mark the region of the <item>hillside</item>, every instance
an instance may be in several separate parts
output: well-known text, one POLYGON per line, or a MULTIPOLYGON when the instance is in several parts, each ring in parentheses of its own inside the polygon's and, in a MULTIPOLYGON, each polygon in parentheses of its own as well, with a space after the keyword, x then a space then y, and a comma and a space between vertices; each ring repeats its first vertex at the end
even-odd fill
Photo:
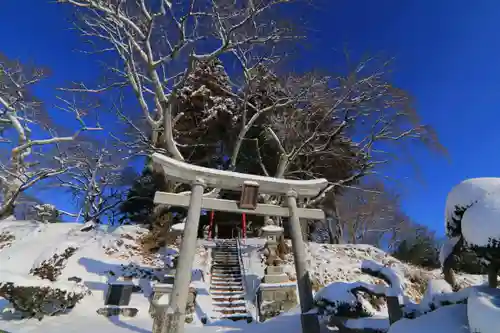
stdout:
MULTIPOLYGON (((59 333, 96 331, 109 333, 120 332, 150 332, 153 323, 148 312, 151 283, 160 267, 170 260, 170 254, 175 253, 173 248, 155 255, 144 254, 141 250, 138 239, 147 231, 137 226, 105 227, 87 232, 80 231, 81 225, 69 223, 59 224, 44 224, 27 221, 4 221, 0 222, 0 288, 10 281, 17 286, 47 286, 84 295, 83 299, 67 314, 55 316, 46 316, 40 321, 36 319, 19 319, 16 314, 9 310, 8 302, 0 297, 0 329, 10 332, 44 332, 59 333), (104 305, 103 301, 108 282, 130 274, 141 288, 141 293, 133 293, 130 305, 139 309, 137 316, 131 318, 113 317, 107 318, 95 312, 104 305), (55 270, 47 269, 45 263, 56 261, 55 270)), ((307 247, 316 289, 335 281, 351 282, 359 281, 380 283, 376 279, 360 272, 362 260, 372 260, 395 268, 404 274, 405 291, 414 300, 420 300, 429 277, 439 277, 439 271, 428 271, 402 263, 378 249, 363 245, 329 245, 310 243, 307 247)), ((298 318, 293 312, 262 324, 236 324, 232 322, 216 322, 204 327, 203 332, 219 331, 224 327, 231 331, 235 326, 257 332, 272 332, 279 325, 298 325, 298 318)), ((257 288, 263 270, 258 251, 264 242, 260 239, 248 239, 244 244, 242 254, 247 270, 254 278, 248 285, 257 288)), ((189 331, 201 326, 200 317, 211 310, 207 297, 199 296, 195 320, 187 326, 189 331)), ((200 241, 194 267, 205 272, 207 265, 203 241, 200 241)), ((477 284, 482 282, 482 277, 460 276, 463 284, 477 284)), ((294 273, 290 255, 286 265, 287 272, 293 279, 294 273)), ((194 284, 197 289, 206 289, 202 275, 194 284)), ((379 312, 385 313, 382 307, 379 312)))

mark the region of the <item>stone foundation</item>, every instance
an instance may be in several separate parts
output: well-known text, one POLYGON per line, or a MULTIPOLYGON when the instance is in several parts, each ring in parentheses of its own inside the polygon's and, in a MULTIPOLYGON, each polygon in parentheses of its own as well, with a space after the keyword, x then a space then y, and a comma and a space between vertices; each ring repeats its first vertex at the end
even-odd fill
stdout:
MULTIPOLYGON (((173 284, 156 283, 158 284, 153 285, 153 292, 150 299, 150 306, 149 311, 150 315, 154 318, 156 314, 156 311, 158 308, 164 311, 164 307, 168 305, 170 301, 170 296, 173 290, 173 284), (157 302, 161 299, 162 298, 161 302, 157 302)), ((186 322, 190 322, 193 320, 192 315, 195 311, 196 297, 197 293, 196 288, 190 286, 189 290, 188 299, 186 307, 186 322)))
POLYGON ((266 274, 263 279, 263 283, 260 285, 258 299, 258 303, 259 317, 261 322, 276 316, 293 308, 298 304, 298 300, 296 292, 296 282, 290 282, 288 276, 284 272, 283 267, 279 266, 268 266, 266 269, 266 274))

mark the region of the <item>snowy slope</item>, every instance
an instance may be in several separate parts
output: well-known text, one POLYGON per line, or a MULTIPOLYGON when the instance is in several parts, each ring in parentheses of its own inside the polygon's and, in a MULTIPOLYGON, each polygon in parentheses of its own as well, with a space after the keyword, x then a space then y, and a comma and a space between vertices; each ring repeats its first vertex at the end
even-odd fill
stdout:
MULTIPOLYGON (((308 260, 312 268, 311 271, 313 276, 321 287, 336 281, 353 282, 380 283, 380 280, 361 273, 361 265, 364 260, 371 260, 393 268, 397 271, 403 274, 405 279, 404 284, 406 295, 415 301, 420 301, 427 286, 427 281, 431 279, 438 279, 442 278, 441 270, 428 270, 406 264, 396 259, 380 249, 367 245, 336 245, 326 244, 310 243, 305 245, 308 255, 308 260)), ((485 276, 462 274, 456 276, 462 286, 468 286, 484 283, 485 276)), ((293 257, 291 254, 287 256, 287 270, 290 276, 295 277, 295 272, 293 264, 293 257)))
MULTIPOLYGON (((106 288, 108 283, 128 273, 154 272, 154 267, 161 267, 166 259, 165 255, 144 255, 137 244, 137 239, 146 231, 136 226, 126 226, 107 230, 103 228, 86 232, 80 232, 81 225, 69 223, 59 224, 43 224, 26 221, 0 221, 0 235, 9 235, 9 241, 0 251, 0 282, 13 282, 18 285, 27 286, 47 285, 66 290, 77 291, 86 290, 91 292, 69 314, 52 317, 45 317, 41 322, 35 319, 15 320, 11 315, 4 313, 0 318, 0 328, 12 332, 85 332, 89 331, 124 332, 148 332, 153 325, 148 313, 149 303, 147 298, 151 291, 149 278, 133 278, 141 286, 143 292, 133 294, 130 306, 140 308, 137 317, 128 319, 106 318, 96 314, 96 310, 103 307, 106 288), (76 252, 68 259, 56 282, 51 282, 29 274, 30 270, 57 253, 61 253, 68 247, 77 248, 76 252), (75 277, 83 280, 79 283, 67 279, 75 277)), ((196 261, 195 267, 203 268, 204 263, 196 261)), ((0 301, 0 306, 6 307, 6 301, 0 301)), ((203 256, 197 256, 201 260, 203 256)))
MULTIPOLYGON (((150 277, 133 278, 142 288, 142 293, 134 293, 130 305, 140 310, 135 318, 112 317, 108 318, 96 314, 96 310, 102 307, 107 284, 128 272, 155 272, 154 267, 162 267, 168 258, 165 254, 149 255, 141 252, 137 241, 147 231, 136 226, 124 226, 116 228, 101 227, 87 232, 80 231, 81 225, 69 223, 59 224, 43 224, 26 221, 5 221, 0 221, 0 283, 10 281, 22 286, 39 285, 49 285, 71 291, 91 291, 90 295, 86 296, 69 314, 51 317, 44 317, 42 321, 31 319, 18 320, 9 313, 0 314, 0 330, 19 333, 29 332, 82 333, 90 331, 111 333, 150 332, 153 323, 148 312, 149 305, 150 277), (65 261, 56 282, 51 282, 30 274, 30 270, 37 267, 44 261, 64 252, 68 248, 76 248, 75 252, 65 261), (78 284, 74 278, 82 279, 78 284)), ((316 289, 329 283, 337 281, 352 282, 358 281, 381 283, 375 279, 360 272, 361 262, 368 259, 397 268, 403 273, 405 292, 416 301, 421 297, 428 278, 440 277, 440 271, 426 271, 400 262, 378 249, 363 245, 330 245, 310 243, 306 247, 312 274, 316 281, 316 289)), ((264 333, 285 330, 289 333, 300 333, 300 319, 297 314, 292 312, 261 324, 253 324, 226 322, 217 322, 203 327, 202 333, 231 331, 264 333)), ((247 239, 241 248, 249 301, 253 300, 251 295, 258 286, 263 269, 258 250, 263 246, 263 239, 247 239)), ((195 321, 187 327, 187 332, 200 332, 199 315, 210 310, 205 307, 210 303, 209 297, 200 297, 195 321)), ((193 267, 207 271, 207 253, 201 245, 206 243, 201 241, 193 267)), ((481 284, 484 277, 470 276, 458 276, 464 284, 481 284)), ((291 253, 286 260, 286 269, 292 280, 295 274, 291 253)), ((206 288, 202 278, 193 285, 199 289, 206 288)), ((7 302, 0 298, 0 310, 6 310, 7 302)))

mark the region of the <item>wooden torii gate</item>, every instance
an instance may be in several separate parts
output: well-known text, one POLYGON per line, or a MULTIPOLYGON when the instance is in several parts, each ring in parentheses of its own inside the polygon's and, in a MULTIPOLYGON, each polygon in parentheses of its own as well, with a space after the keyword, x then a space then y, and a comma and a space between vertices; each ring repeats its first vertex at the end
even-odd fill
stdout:
POLYGON ((326 179, 306 180, 293 180, 261 176, 207 168, 186 163, 156 153, 152 155, 153 162, 162 166, 167 178, 192 185, 190 195, 160 192, 155 193, 154 203, 188 207, 188 213, 181 244, 173 290, 162 327, 162 333, 182 333, 184 328, 185 312, 197 242, 197 238, 201 209, 260 215, 288 217, 297 277, 297 282, 302 315, 301 319, 303 332, 315 332, 314 325, 305 314, 313 308, 313 299, 311 283, 306 260, 306 253, 301 230, 300 218, 311 219, 325 219, 324 211, 317 209, 297 208, 297 198, 315 197, 328 183, 326 179), (205 187, 242 191, 240 201, 211 198, 203 195, 205 187), (257 203, 259 193, 286 196, 286 207, 275 205, 257 203))

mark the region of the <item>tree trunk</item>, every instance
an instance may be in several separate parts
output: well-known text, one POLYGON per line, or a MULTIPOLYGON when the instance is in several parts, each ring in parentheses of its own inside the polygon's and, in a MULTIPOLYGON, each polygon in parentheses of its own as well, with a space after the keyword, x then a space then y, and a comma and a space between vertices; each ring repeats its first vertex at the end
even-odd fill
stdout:
POLYGON ((455 273, 453 269, 453 268, 455 264, 455 254, 456 254, 460 251, 461 251, 463 243, 463 238, 461 238, 455 245, 452 252, 445 260, 443 264, 442 270, 443 272, 445 281, 449 283, 455 292, 456 291, 460 289, 460 286, 457 281, 455 273))
POLYGON ((5 204, 5 207, 3 204, 0 208, 0 221, 1 221, 8 217, 12 215, 14 215, 15 205, 14 206, 14 201, 10 201, 10 202, 5 204))
POLYGON ((4 190, 2 194, 3 198, 3 202, 0 206, 0 221, 14 214, 16 201, 19 196, 20 192, 18 188, 13 188, 11 187, 4 190))
POLYGON ((496 263, 492 262, 490 262, 490 264, 488 268, 488 284, 490 288, 497 288, 498 284, 498 266, 496 263))
POLYGON ((340 222, 340 216, 336 202, 336 198, 334 194, 332 196, 325 200, 325 204, 324 204, 323 208, 325 212, 325 219, 329 234, 330 238, 330 244, 342 244, 344 235, 343 236, 343 231, 342 226, 340 222))

